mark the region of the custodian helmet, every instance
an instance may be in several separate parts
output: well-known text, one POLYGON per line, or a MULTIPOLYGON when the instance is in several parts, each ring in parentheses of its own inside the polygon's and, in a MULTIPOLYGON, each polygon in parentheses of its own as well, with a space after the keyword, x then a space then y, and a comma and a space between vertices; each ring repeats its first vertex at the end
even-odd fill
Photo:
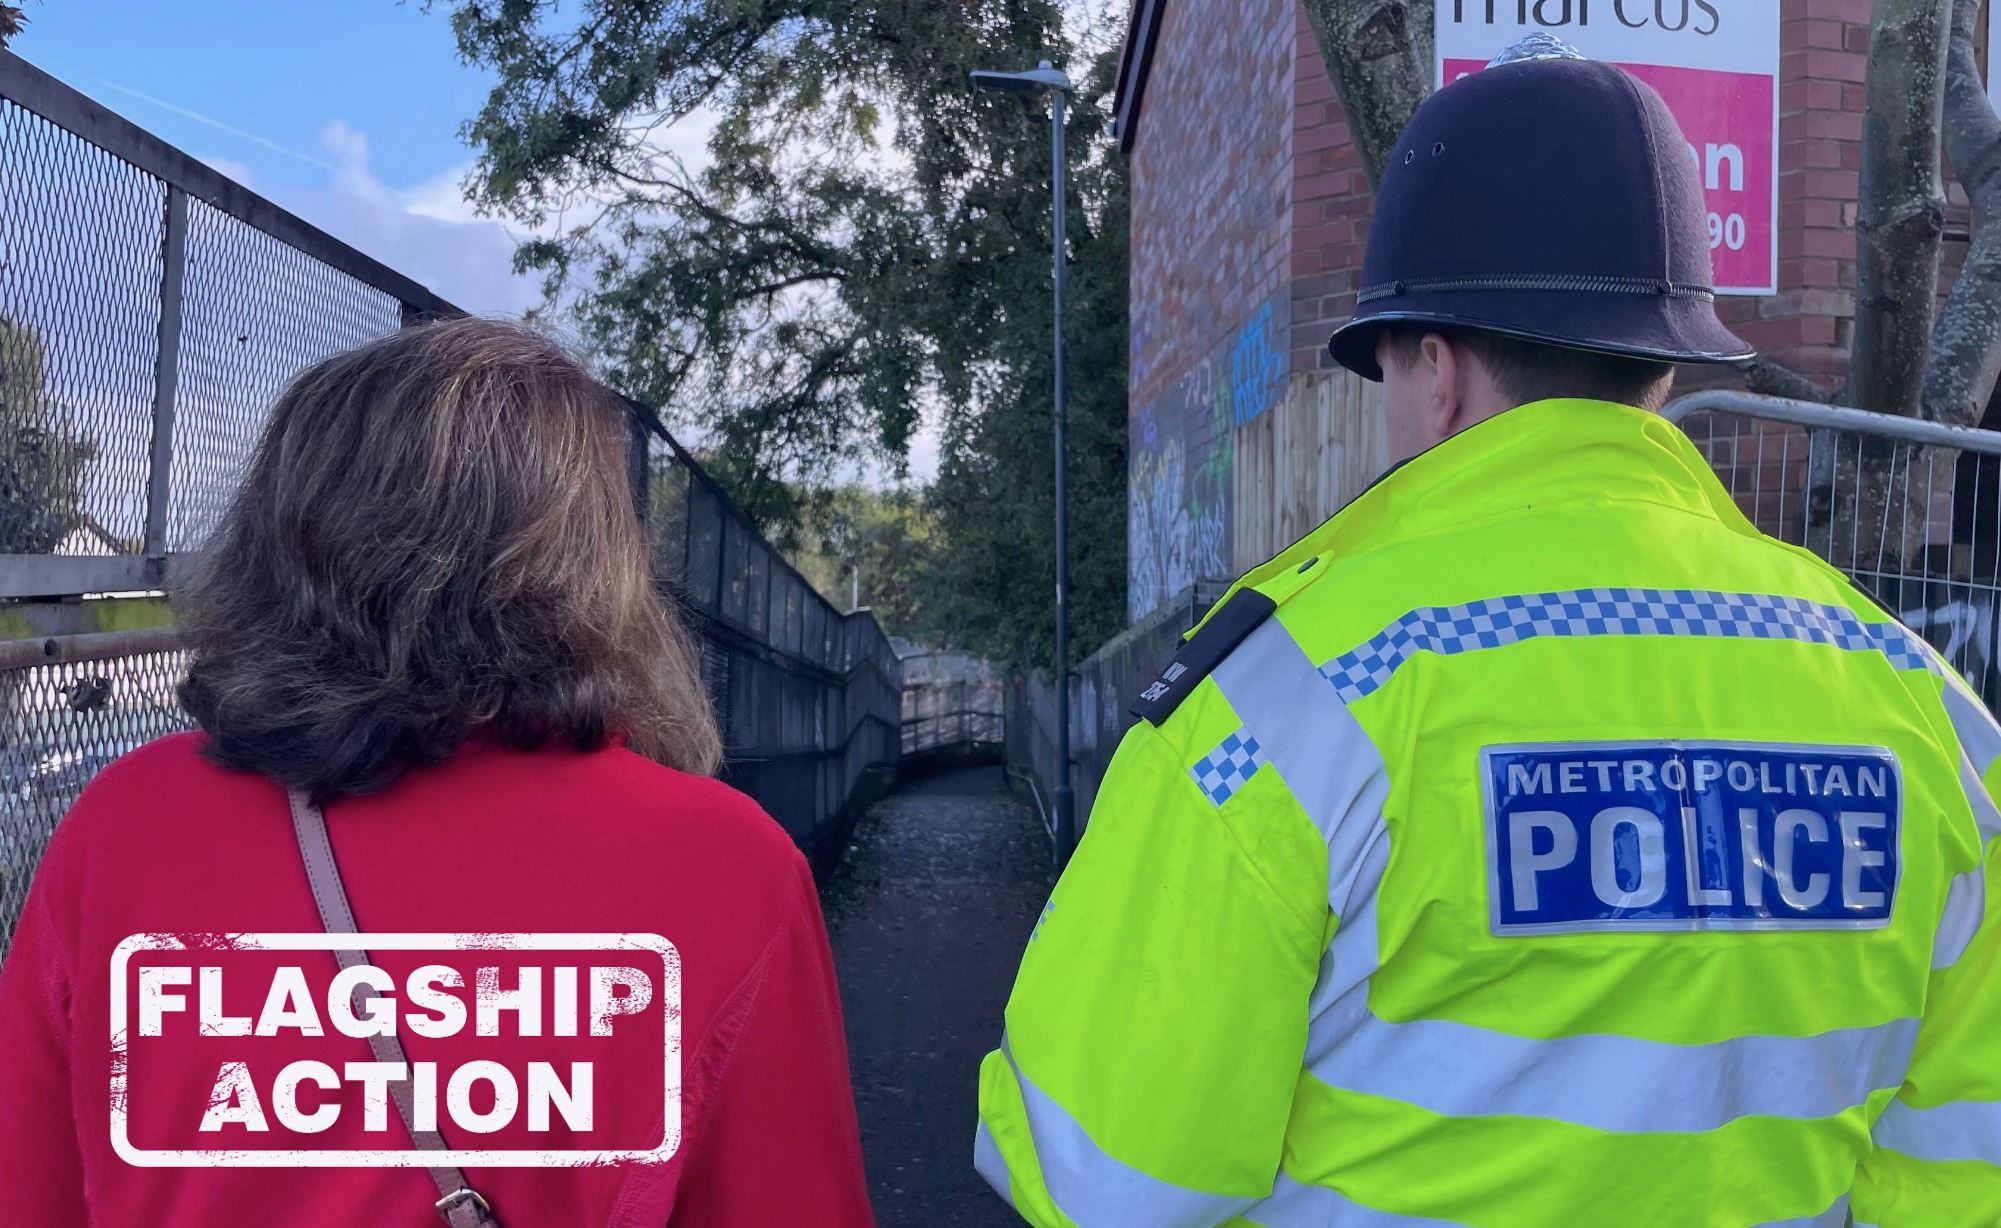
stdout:
POLYGON ((1383 324, 1405 321, 1479 329, 1570 348, 1677 362, 1717 363, 1747 360, 1755 352, 1716 319, 1704 197, 1684 136, 1657 92, 1613 65, 1577 58, 1537 58, 1490 67, 1439 90, 1417 110, 1392 152, 1377 192, 1355 317, 1333 334, 1329 345, 1337 362, 1371 380, 1383 378, 1374 350, 1383 324))

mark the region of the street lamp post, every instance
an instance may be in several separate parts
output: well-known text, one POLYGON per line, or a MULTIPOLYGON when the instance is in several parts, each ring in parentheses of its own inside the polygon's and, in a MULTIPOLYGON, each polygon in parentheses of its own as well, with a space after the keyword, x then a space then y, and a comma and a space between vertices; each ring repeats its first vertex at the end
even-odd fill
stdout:
POLYGON ((1067 76, 1044 59, 1035 70, 1014 73, 978 69, 969 75, 974 90, 1046 96, 1051 100, 1053 225, 1052 231, 1054 511, 1055 555, 1055 630, 1058 782, 1054 791, 1054 834, 1058 867, 1067 862, 1075 842, 1074 797, 1071 785, 1068 646, 1069 590, 1067 571, 1067 510, 1065 426, 1067 401, 1064 325, 1066 209, 1065 107, 1072 85, 1067 76))

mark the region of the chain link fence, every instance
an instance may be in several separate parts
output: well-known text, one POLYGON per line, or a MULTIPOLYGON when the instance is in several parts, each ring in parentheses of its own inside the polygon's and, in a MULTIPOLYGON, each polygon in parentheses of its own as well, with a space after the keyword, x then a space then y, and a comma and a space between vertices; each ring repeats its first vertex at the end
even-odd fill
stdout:
MULTIPOLYGON (((424 287, 315 229, 11 55, 0 51, 0 952, 4 952, 40 853, 65 809, 96 770, 125 751, 189 724, 173 695, 187 663, 171 629, 44 635, 37 626, 128 625, 156 602, 138 595, 172 589, 233 491, 278 392, 301 367, 419 320, 458 312, 424 287)), ((634 507, 646 525, 657 578, 701 635, 703 676, 715 701, 728 752, 725 778, 757 799, 809 853, 835 848, 865 782, 898 760, 901 670, 887 638, 870 615, 844 616, 812 590, 643 405, 632 405, 634 507)))
POLYGON ((705 679, 716 702, 727 751, 726 779, 755 798, 808 850, 825 855, 840 837, 842 811, 870 769, 893 766, 899 757, 902 670, 890 641, 870 613, 841 614, 760 536, 754 524, 655 421, 650 409, 634 404, 635 497, 647 530, 657 578, 701 634, 705 679))

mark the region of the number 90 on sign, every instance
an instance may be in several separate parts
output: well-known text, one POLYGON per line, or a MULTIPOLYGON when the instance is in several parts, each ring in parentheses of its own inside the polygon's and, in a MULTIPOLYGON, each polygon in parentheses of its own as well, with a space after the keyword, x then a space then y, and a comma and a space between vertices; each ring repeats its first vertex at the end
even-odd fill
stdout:
POLYGON ((1720 247, 1726 247, 1732 251, 1742 250, 1747 240, 1746 222, 1742 214, 1732 212, 1726 216, 1712 211, 1707 214, 1707 227, 1710 249, 1715 250, 1720 247))

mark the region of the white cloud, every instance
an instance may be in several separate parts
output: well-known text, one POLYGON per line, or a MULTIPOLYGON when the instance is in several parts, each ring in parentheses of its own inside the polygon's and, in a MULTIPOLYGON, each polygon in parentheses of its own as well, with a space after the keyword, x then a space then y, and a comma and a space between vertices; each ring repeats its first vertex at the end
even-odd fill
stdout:
MULTIPOLYGON (((385 184, 371 169, 369 136, 339 118, 323 127, 320 144, 330 157, 331 173, 323 186, 315 188, 275 188, 270 193, 279 204, 465 309, 480 314, 517 314, 541 300, 539 278, 516 275, 511 268, 517 238, 496 220, 478 217, 458 187, 466 168, 453 168, 404 189, 385 184)), ((247 172, 214 158, 209 164, 247 183, 247 172)))
POLYGON ((443 171, 397 194, 404 207, 416 215, 456 224, 476 223, 482 220, 474 205, 465 196, 464 185, 473 165, 469 161, 443 171))

